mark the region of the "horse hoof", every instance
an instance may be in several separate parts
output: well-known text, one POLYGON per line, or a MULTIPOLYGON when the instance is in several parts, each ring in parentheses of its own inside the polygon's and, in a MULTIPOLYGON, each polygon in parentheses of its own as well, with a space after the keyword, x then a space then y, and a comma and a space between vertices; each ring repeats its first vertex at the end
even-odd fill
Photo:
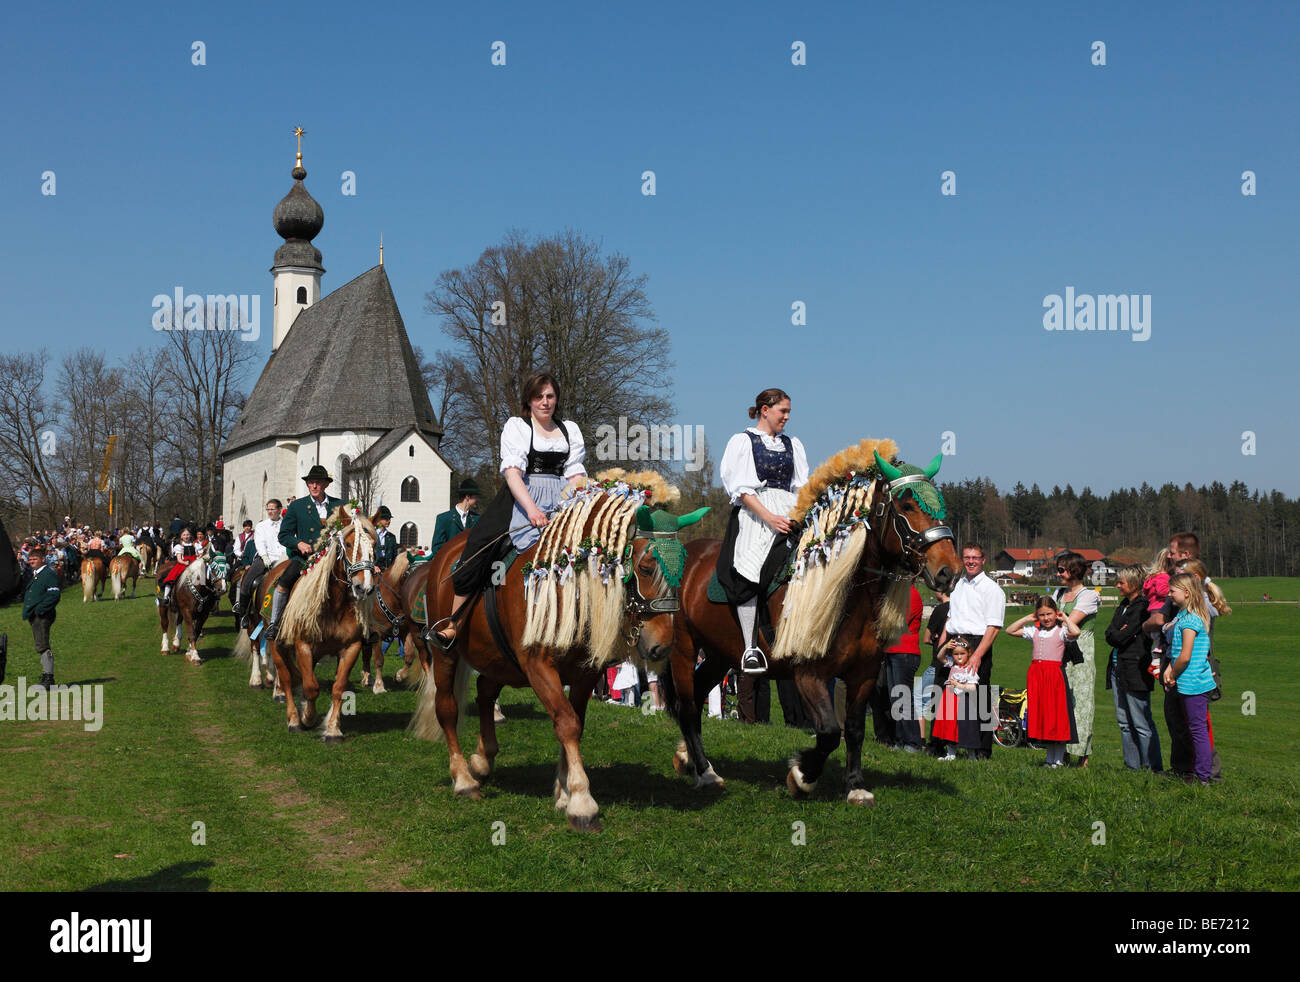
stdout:
POLYGON ((717 775, 711 767, 703 774, 698 776, 695 783, 695 789, 724 789, 726 785, 724 779, 717 775))
POLYGON ((684 752, 676 752, 673 758, 673 766, 676 773, 681 776, 694 776, 695 770, 688 755, 684 752))
POLYGON ((467 798, 471 800, 482 800, 482 795, 478 787, 472 787, 459 790, 455 792, 458 797, 467 798))
POLYGON ((327 744, 335 744, 342 743, 345 738, 341 735, 325 735, 323 738, 323 742, 327 744))
POLYGON ((249 683, 249 688, 256 690, 261 690, 264 686, 260 683, 249 683))
POLYGON ((281 704, 286 704, 287 702, 286 697, 283 693, 273 696, 275 702, 281 704))
POLYGON ((806 800, 810 797, 813 786, 807 784, 800 779, 802 778, 796 775, 796 768, 792 767, 788 773, 786 781, 787 787, 792 797, 796 800, 806 800))
POLYGON ((303 732, 303 728, 300 724, 292 723, 288 725, 288 731, 291 733, 299 733, 303 732))
POLYGON ((846 799, 847 803, 863 807, 873 807, 875 804, 875 799, 872 793, 864 789, 855 789, 847 793, 846 799))
POLYGON ((468 765, 471 775, 477 780, 481 782, 489 777, 491 773, 491 764, 484 758, 477 754, 472 754, 468 762, 468 765))
POLYGON ((602 826, 598 815, 584 816, 568 815, 568 824, 571 829, 582 832, 598 832, 602 830, 602 826))

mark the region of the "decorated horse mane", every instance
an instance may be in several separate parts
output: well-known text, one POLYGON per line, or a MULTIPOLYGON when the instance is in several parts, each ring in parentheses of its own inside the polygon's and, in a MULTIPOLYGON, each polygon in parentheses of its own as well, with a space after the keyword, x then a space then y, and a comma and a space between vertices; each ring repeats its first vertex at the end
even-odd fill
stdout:
MULTIPOLYGON (((353 546, 349 554, 343 557, 346 563, 372 561, 376 534, 374 527, 354 501, 340 506, 327 517, 308 561, 308 566, 285 606, 282 626, 278 636, 286 641, 319 642, 323 634, 322 614, 328 599, 331 573, 340 556, 340 545, 344 532, 355 530, 353 546)), ((364 630, 369 632, 372 604, 368 601, 354 605, 364 630)))
POLYGON ((653 471, 629 473, 617 467, 566 489, 559 510, 554 513, 521 571, 524 577, 526 616, 522 646, 542 645, 563 650, 582 645, 588 648, 590 664, 600 666, 621 660, 625 653, 619 639, 626 598, 625 583, 633 571, 625 566, 632 554, 633 526, 640 508, 652 501, 658 504, 680 499, 680 492, 653 471))
MULTIPOLYGON (((801 491, 790 517, 804 527, 791 559, 791 576, 772 654, 777 659, 809 660, 823 656, 841 619, 852 579, 867 545, 868 518, 873 506, 878 476, 890 481, 904 475, 921 475, 927 480, 908 483, 895 494, 912 496, 923 512, 941 521, 947 509, 939 490, 928 481, 938 469, 938 456, 926 470, 898 461, 898 447, 892 440, 867 438, 837 453, 817 468, 801 491)), ((875 618, 877 640, 885 647, 896 643, 905 625, 911 586, 909 579, 894 579, 882 597, 875 618)))
POLYGON ((196 591, 199 586, 206 586, 207 578, 206 563, 202 557, 197 557, 188 564, 176 581, 176 589, 177 593, 183 587, 188 586, 192 591, 196 591))

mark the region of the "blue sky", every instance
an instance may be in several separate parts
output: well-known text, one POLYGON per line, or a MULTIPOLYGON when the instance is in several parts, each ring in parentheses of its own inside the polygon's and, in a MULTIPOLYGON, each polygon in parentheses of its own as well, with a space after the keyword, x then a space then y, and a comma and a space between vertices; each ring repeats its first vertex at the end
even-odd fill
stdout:
POLYGON ((423 299, 441 271, 466 265, 513 227, 540 235, 572 227, 629 256, 674 344, 679 424, 702 424, 717 456, 758 390, 778 384, 794 396, 790 428, 817 461, 865 435, 894 437, 910 459, 929 459, 948 430, 957 443, 940 476, 1109 489, 1123 485, 1223 481, 1300 494, 1295 399, 1299 103, 1291 50, 1300 22, 1297 5, 1109 4, 886 5, 692 4, 386 4, 234 5, 196 11, 177 4, 50 6, 8 13, 0 41, 0 223, 5 238, 3 340, 6 349, 99 347, 116 357, 160 341, 150 325, 152 296, 173 291, 263 294, 263 348, 269 353, 271 210, 291 185, 295 125, 303 125, 307 186, 324 208, 325 293, 375 264, 379 239, 412 342, 433 352, 444 340, 423 299), (1151 294, 1151 337, 1043 330, 1043 298, 1070 286, 1079 294, 1151 294), (941 172, 955 171, 957 195, 940 195, 941 172), (641 195, 642 171, 656 171, 657 195, 641 195), (41 195, 41 172, 56 172, 57 195, 41 195), (1242 171, 1255 171, 1258 194, 1242 196, 1242 171), (807 304, 807 325, 791 326, 792 302, 807 304), (495 40, 507 43, 505 67, 489 63, 495 40), (806 43, 807 65, 791 65, 792 42, 806 43), (357 195, 341 194, 344 170, 356 172, 357 195), (1106 42, 1106 66, 1090 64, 1095 40, 1106 42), (191 65, 193 41, 205 42, 206 66, 191 65), (1245 430, 1255 433, 1256 454, 1241 453, 1245 430))

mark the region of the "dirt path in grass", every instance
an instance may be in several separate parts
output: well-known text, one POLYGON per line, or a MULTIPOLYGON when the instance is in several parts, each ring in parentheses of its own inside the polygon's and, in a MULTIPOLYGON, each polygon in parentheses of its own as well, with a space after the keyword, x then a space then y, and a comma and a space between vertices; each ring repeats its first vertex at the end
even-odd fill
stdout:
MULTIPOLYGON (((413 871, 408 864, 395 864, 383 854, 381 833, 368 827, 336 803, 325 801, 317 794, 300 786, 293 776, 278 766, 258 763, 250 750, 239 745, 244 741, 224 729, 218 715, 205 697, 196 674, 201 669, 184 671, 181 686, 190 715, 190 730, 215 764, 252 793, 267 796, 271 819, 285 823, 297 833, 296 840, 305 861, 316 869, 338 873, 340 888, 351 888, 351 877, 362 875, 361 889, 376 891, 404 890, 401 880, 413 871)), ((266 692, 254 695, 270 699, 266 692)))

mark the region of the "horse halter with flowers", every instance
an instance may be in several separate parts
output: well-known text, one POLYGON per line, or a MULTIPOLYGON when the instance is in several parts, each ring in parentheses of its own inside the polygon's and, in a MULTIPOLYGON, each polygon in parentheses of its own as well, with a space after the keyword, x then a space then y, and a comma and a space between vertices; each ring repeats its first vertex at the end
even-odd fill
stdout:
MULTIPOLYGON (((913 484, 923 484, 933 489, 931 479, 938 470, 943 456, 937 454, 922 473, 906 474, 876 455, 876 461, 885 484, 884 493, 878 496, 873 510, 879 544, 882 548, 887 527, 893 528, 899 539, 911 570, 910 575, 896 577, 900 579, 913 579, 925 571, 924 554, 931 546, 946 539, 955 541, 955 536, 948 526, 940 524, 924 530, 915 529, 897 507, 893 499, 902 490, 910 490, 907 486, 913 484), (890 510, 888 526, 886 522, 886 508, 890 510)), ((943 517, 942 511, 937 517, 943 517)))

